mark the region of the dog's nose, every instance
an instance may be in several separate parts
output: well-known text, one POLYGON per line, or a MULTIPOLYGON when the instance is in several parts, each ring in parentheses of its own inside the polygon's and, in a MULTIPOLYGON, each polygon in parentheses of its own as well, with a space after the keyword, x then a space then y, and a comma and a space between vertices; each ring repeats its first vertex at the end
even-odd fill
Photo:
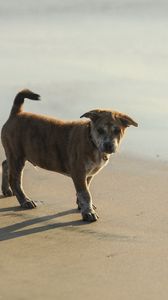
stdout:
POLYGON ((115 152, 115 148, 113 144, 109 142, 105 142, 107 143, 104 143, 104 148, 105 152, 110 154, 114 152, 115 152))

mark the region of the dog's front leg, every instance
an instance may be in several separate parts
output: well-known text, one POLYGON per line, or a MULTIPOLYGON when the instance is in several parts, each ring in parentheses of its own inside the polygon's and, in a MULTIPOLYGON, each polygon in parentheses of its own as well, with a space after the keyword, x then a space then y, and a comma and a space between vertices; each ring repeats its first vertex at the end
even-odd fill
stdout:
POLYGON ((73 179, 77 194, 78 204, 80 207, 82 216, 84 221, 93 222, 97 220, 98 218, 98 216, 93 208, 92 202, 92 198, 87 185, 87 181, 85 177, 75 176, 73 176, 72 179, 73 179))
MULTIPOLYGON (((93 177, 94 176, 90 176, 88 177, 87 178, 87 188, 89 189, 91 181, 93 177)), ((76 202, 78 207, 78 210, 81 210, 80 202, 77 196, 76 202)), ((95 211, 96 207, 92 202, 92 206, 95 211)))

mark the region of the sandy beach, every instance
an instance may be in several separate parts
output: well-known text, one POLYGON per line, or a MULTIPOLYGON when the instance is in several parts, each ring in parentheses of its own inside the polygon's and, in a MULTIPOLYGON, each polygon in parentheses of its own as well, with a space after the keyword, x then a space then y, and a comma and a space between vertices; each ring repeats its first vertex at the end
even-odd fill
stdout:
POLYGON ((167 163, 156 161, 142 160, 117 154, 103 171, 96 176, 91 189, 100 218, 98 222, 90 224, 81 221, 81 217, 76 208, 74 188, 70 179, 60 175, 35 168, 27 163, 24 175, 24 186, 26 191, 38 204, 38 208, 33 210, 20 210, 15 197, 0 199, 0 267, 1 271, 0 290, 0 299, 26 300, 33 299, 57 299, 61 300, 68 299, 82 299, 149 300, 167 299, 168 289, 167 283, 168 273, 168 261, 167 257, 168 239, 168 203, 166 198, 168 177, 167 168, 167 163))
MULTIPOLYGON (((25 101, 24 110, 49 115, 66 120, 77 119, 87 111, 97 108, 110 108, 126 113, 138 122, 139 128, 130 128, 122 144, 120 153, 116 155, 105 169, 96 176, 91 186, 92 195, 100 217, 99 221, 91 224, 82 222, 76 207, 75 192, 72 182, 69 178, 39 169, 27 163, 24 174, 24 186, 26 193, 39 204, 37 209, 27 211, 21 210, 15 197, 7 198, 0 197, 0 300, 110 300, 168 300, 168 255, 168 203, 167 199, 168 179, 168 140, 166 139, 168 130, 168 81, 168 20, 167 16, 168 2, 164 1, 120 0, 43 0, 39 1, 27 0, 7 0, 0 3, 1 44, 0 51, 1 78, 0 87, 0 129, 8 117, 16 93, 26 87, 41 95, 42 102, 25 101)), ((0 145, 0 163, 5 158, 0 145)))

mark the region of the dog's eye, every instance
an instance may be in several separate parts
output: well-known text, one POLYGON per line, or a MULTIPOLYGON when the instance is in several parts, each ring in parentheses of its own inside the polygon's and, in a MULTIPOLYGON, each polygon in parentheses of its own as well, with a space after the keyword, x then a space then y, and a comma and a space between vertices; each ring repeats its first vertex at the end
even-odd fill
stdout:
POLYGON ((101 135, 105 134, 105 130, 103 128, 99 128, 98 127, 97 132, 101 135))
POLYGON ((121 133, 121 129, 119 128, 115 128, 113 132, 114 132, 115 135, 119 135, 121 133))

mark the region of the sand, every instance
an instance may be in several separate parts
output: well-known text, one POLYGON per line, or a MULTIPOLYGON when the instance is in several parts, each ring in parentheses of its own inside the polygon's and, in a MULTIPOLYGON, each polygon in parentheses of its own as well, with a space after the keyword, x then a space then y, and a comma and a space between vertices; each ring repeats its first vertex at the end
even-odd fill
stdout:
POLYGON ((91 224, 82 222, 81 217, 76 208, 74 188, 70 179, 60 175, 35 168, 27 163, 24 175, 24 186, 27 194, 38 203, 38 208, 33 210, 21 210, 15 197, 5 198, 1 196, 0 205, 0 299, 24 300, 33 299, 45 300, 50 299, 78 299, 141 300, 167 300, 168 290, 167 280, 168 276, 168 209, 167 192, 168 174, 167 169, 168 163, 159 161, 152 161, 134 158, 121 154, 117 154, 106 168, 96 176, 91 187, 93 197, 100 217, 99 221, 91 224))

